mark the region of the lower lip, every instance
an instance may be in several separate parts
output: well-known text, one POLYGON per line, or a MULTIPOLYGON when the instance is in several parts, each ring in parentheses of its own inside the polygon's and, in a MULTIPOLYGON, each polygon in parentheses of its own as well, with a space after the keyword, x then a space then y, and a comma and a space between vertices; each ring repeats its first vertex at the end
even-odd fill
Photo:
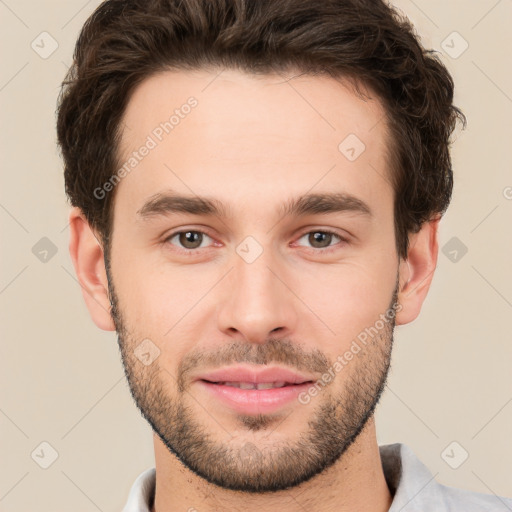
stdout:
POLYGON ((306 391, 313 383, 311 382, 300 384, 284 386, 280 388, 264 389, 259 390, 255 389, 245 389, 199 380, 198 383, 212 395, 220 400, 231 408, 241 413, 250 414, 267 414, 278 410, 294 400, 298 400, 298 395, 302 392, 306 391))

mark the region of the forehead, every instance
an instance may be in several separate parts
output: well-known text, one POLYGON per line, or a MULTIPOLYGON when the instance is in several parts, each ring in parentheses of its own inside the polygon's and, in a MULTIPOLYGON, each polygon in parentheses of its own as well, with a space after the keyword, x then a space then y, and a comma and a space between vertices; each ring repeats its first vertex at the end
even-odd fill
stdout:
POLYGON ((387 179, 387 128, 384 108, 374 94, 371 99, 359 97, 348 84, 325 76, 264 75, 256 76, 233 70, 200 70, 196 71, 164 71, 148 78, 136 88, 129 101, 121 123, 122 137, 118 153, 120 166, 127 163, 140 148, 146 146, 151 148, 132 168, 117 186, 118 191, 135 209, 146 198, 166 188, 178 189, 187 194, 215 195, 221 199, 239 196, 243 188, 254 198, 268 199, 270 194, 293 196, 316 188, 346 188, 369 197, 390 186, 387 179))

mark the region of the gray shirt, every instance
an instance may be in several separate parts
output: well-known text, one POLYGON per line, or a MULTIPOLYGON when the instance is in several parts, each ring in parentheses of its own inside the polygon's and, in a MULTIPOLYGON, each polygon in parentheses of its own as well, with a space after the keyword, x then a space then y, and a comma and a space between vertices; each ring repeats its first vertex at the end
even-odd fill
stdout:
MULTIPOLYGON (((450 487, 437 483, 431 473, 407 445, 400 443, 379 446, 384 474, 389 488, 394 497, 389 512, 512 512, 512 499, 450 487)), ((126 504, 122 512, 149 512, 154 498, 156 473, 155 468, 150 468, 139 475, 132 487, 126 504)))

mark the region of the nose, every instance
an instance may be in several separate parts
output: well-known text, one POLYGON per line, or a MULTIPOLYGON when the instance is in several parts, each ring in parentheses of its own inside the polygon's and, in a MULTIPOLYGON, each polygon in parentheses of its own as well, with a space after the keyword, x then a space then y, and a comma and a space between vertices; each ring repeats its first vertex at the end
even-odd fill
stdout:
POLYGON ((278 265, 276 258, 272 258, 269 249, 263 252, 256 260, 250 264, 236 254, 234 256, 234 268, 226 277, 224 285, 225 289, 217 309, 217 315, 218 327, 224 335, 234 337, 238 336, 252 343, 264 343, 268 341, 269 336, 288 337, 295 331, 298 317, 297 306, 297 300, 294 295, 293 280, 283 264, 278 265))

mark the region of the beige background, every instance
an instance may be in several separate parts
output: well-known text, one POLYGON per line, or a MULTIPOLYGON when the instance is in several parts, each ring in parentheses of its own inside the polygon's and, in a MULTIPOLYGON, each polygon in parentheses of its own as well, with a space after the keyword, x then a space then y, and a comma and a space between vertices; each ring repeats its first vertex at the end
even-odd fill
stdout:
MULTIPOLYGON (((0 511, 120 511, 135 476, 153 464, 151 432, 132 402, 123 374, 115 334, 99 331, 89 318, 68 252, 67 204, 64 193, 62 166, 55 144, 54 111, 59 85, 69 64, 78 30, 99 2, 95 0, 38 1, 0 0, 2 63, 0 74, 2 186, 0 192, 0 217, 2 248, 0 283, 1 326, 0 471, 0 511), (58 49, 44 60, 30 45, 45 30, 58 42, 58 49), (41 452, 40 442, 48 442, 59 455, 49 469, 42 469, 30 456, 41 452), (50 238, 58 252, 44 264, 31 251, 42 237, 50 238)), ((442 483, 512 497, 512 387, 511 380, 512 346, 510 328, 512 313, 512 178, 510 152, 512 139, 511 0, 398 0, 394 2, 413 21, 426 46, 439 50, 456 83, 456 103, 468 115, 468 129, 458 133, 453 150, 455 185, 453 202, 441 225, 439 266, 421 316, 412 324, 396 330, 396 343, 389 385, 377 413, 379 443, 407 442, 442 483), (452 469, 440 455, 453 440, 457 442, 451 461, 458 460, 465 449, 470 457, 457 469, 452 469), (469 249, 453 263, 441 250, 454 237, 469 249), (470 46, 457 59, 463 43, 453 32, 457 31, 470 46), (451 47, 452 57, 441 48, 445 39, 451 47)))

